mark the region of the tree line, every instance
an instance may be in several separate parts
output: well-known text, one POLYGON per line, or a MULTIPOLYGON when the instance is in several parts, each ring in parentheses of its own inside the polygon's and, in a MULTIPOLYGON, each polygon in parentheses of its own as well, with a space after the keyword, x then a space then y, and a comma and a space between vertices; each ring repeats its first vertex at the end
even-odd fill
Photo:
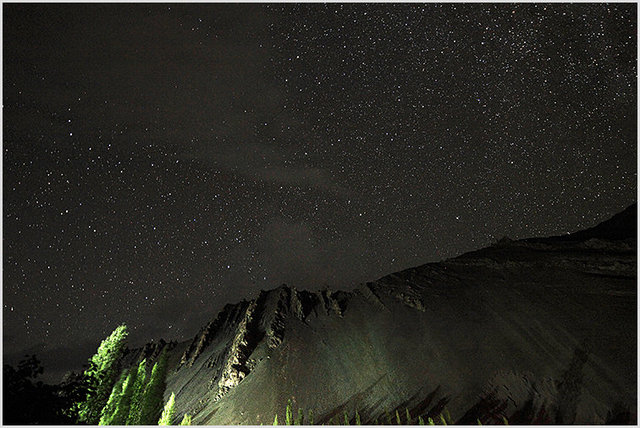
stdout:
MULTIPOLYGON (((147 360, 143 359, 138 365, 122 370, 121 363, 128 334, 126 325, 119 325, 100 345, 96 353, 90 358, 85 370, 80 374, 72 374, 61 385, 47 385, 35 379, 44 371, 35 355, 21 362, 17 369, 5 364, 3 369, 4 383, 4 410, 3 419, 5 424, 78 424, 101 425, 171 425, 175 416, 175 397, 173 393, 163 409, 163 398, 166 387, 167 363, 167 351, 163 350, 148 374, 147 360)), ((191 425, 191 417, 185 414, 180 425, 191 425)))
MULTIPOLYGON (((153 366, 149 377, 147 377, 147 362, 145 358, 136 366, 123 370, 119 367, 127 334, 126 325, 121 325, 115 329, 111 335, 102 342, 97 352, 90 360, 90 368, 84 371, 90 385, 86 400, 79 403, 79 421, 85 423, 103 425, 172 425, 175 409, 175 395, 172 394, 163 411, 163 398, 166 387, 167 359, 166 349, 163 349, 157 361, 153 366)), ((190 424, 191 419, 189 415, 185 415, 181 424, 190 424)))

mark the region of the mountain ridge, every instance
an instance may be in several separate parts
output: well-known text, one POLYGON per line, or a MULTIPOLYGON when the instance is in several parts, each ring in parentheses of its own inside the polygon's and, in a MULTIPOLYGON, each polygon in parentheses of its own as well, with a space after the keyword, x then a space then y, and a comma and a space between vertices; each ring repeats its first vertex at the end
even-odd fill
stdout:
POLYGON ((165 343, 130 351, 123 362, 125 366, 140 360, 143 355, 158 355, 163 346, 170 351, 166 396, 176 392, 177 420, 187 413, 193 415, 195 424, 270 423, 291 397, 298 406, 315 409, 316 422, 328 422, 331 417, 358 409, 365 423, 383 415, 382 409, 408 408, 415 414, 434 415, 446 405, 457 421, 500 422, 503 415, 513 422, 602 423, 612 419, 614 408, 635 403, 637 385, 626 377, 638 372, 635 366, 636 231, 637 204, 592 228, 564 236, 505 241, 449 259, 399 271, 363 284, 351 291, 307 291, 285 286, 261 292, 257 298, 228 305, 190 341, 165 343), (602 321, 591 323, 587 317, 599 311, 602 321), (628 331, 619 331, 614 327, 622 325, 628 331))

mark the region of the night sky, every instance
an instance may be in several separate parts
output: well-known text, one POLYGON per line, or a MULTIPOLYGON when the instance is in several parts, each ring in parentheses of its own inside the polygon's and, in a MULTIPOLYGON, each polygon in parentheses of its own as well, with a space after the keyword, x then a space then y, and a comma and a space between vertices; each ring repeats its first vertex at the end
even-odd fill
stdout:
POLYGON ((594 225, 635 202, 637 189, 636 56, 636 4, 311 5, 211 4, 4 5, 3 12, 3 338, 5 362, 15 362, 28 351, 42 358, 50 377, 80 366, 109 332, 123 321, 129 326, 131 346, 159 338, 179 340, 190 338, 224 306, 285 283, 302 289, 345 288, 406 268, 439 260, 488 245, 505 235, 514 238, 560 234, 594 225))

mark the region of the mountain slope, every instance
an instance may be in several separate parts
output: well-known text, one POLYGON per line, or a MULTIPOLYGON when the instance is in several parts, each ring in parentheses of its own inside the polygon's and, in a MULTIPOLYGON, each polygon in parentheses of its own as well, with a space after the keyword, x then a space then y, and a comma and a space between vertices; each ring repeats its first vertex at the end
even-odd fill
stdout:
MULTIPOLYGON (((409 408, 413 415, 437 415, 445 406, 458 423, 499 422, 504 415, 513 423, 575 423, 634 422, 637 415, 625 413, 625 406, 635 409, 637 395, 636 205, 610 220, 585 231, 560 237, 507 241, 439 263, 432 263, 392 274, 351 291, 308 292, 285 286, 261 293, 257 299, 227 306, 189 342, 167 345, 171 356, 166 395, 176 392, 177 421, 186 413, 193 415, 193 424, 270 424, 276 412, 283 421, 285 403, 292 398, 296 406, 314 410, 316 423, 328 422, 331 417, 358 409, 364 424, 384 415, 385 410, 409 408)), ((127 357, 128 365, 145 355, 158 355, 159 348, 131 351, 127 357)))

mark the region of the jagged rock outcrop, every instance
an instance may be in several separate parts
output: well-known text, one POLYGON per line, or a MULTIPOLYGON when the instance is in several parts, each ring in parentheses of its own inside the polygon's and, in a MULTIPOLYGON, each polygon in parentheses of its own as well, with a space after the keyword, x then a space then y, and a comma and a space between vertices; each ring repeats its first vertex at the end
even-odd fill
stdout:
POLYGON ((201 330, 193 340, 188 348, 183 353, 180 361, 180 365, 187 364, 191 366, 202 352, 211 342, 220 329, 236 322, 241 313, 245 310, 246 302, 236 305, 227 304, 222 311, 218 314, 217 318, 201 330))
POLYGON ((253 301, 248 306, 243 317, 238 326, 234 337, 229 348, 224 362, 222 368, 220 378, 217 382, 218 390, 214 398, 214 402, 218 400, 229 390, 237 385, 251 370, 253 363, 249 358, 254 349, 250 341, 250 337, 253 333, 248 330, 255 313, 257 303, 253 301))
POLYGON ((352 291, 302 291, 286 286, 261 292, 256 299, 227 306, 189 342, 144 348, 138 355, 157 355, 160 348, 167 346, 171 355, 166 394, 176 393, 177 421, 186 413, 193 415, 194 424, 270 424, 276 412, 281 419, 288 398, 297 406, 314 410, 317 423, 328 422, 331 417, 358 409, 364 423, 384 418, 385 410, 408 408, 413 415, 435 416, 445 408, 459 423, 502 423, 503 415, 513 423, 634 423, 637 394, 636 301, 637 290, 636 215, 635 205, 606 223, 572 235, 514 241, 504 239, 492 246, 451 259, 401 271, 367 283, 352 291))

